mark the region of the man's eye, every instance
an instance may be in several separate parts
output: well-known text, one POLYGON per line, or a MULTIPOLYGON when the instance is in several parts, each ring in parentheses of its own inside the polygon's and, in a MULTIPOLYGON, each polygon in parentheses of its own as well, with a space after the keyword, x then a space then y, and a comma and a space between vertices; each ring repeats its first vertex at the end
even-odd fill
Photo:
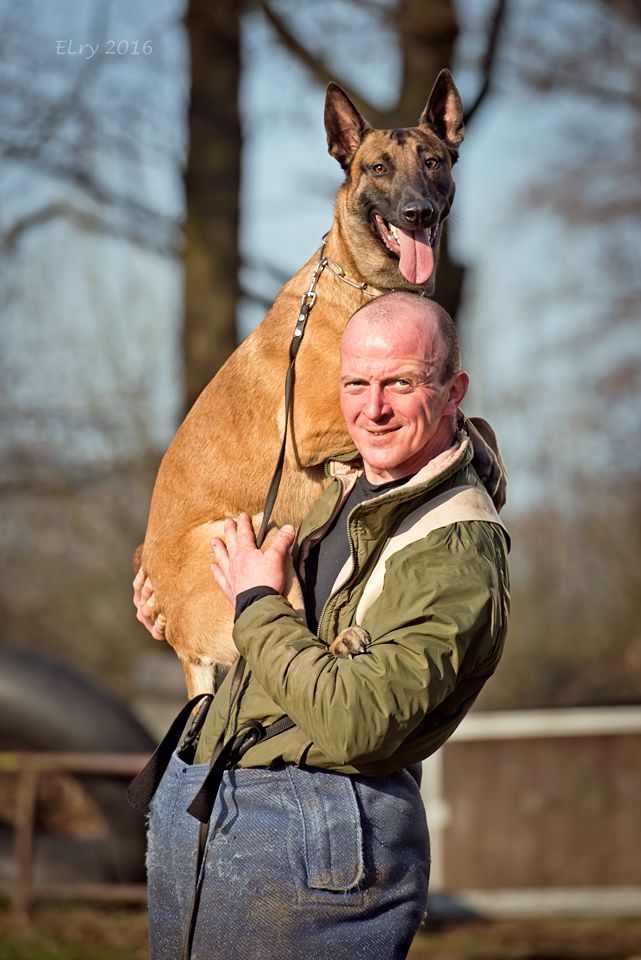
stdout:
POLYGON ((403 388, 411 387, 411 381, 403 378, 399 378, 398 380, 394 381, 394 385, 398 387, 403 388))

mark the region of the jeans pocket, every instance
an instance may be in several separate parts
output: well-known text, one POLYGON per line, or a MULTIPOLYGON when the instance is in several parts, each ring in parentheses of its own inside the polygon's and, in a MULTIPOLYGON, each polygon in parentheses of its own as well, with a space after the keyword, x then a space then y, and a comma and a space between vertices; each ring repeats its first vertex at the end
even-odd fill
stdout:
POLYGON ((311 769, 288 767, 288 773, 300 815, 299 832, 302 827, 302 836, 304 867, 308 888, 343 893, 358 889, 365 876, 363 833, 360 809, 353 783, 349 776, 311 769))

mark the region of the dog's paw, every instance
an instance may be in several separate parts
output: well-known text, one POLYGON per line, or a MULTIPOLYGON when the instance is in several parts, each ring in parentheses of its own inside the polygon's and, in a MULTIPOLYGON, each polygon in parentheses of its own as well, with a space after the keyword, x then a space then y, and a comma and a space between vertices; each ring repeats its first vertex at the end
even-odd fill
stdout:
POLYGON ((329 652, 337 657, 350 659, 354 656, 365 652, 370 639, 369 633, 360 626, 351 626, 340 632, 329 648, 329 652))

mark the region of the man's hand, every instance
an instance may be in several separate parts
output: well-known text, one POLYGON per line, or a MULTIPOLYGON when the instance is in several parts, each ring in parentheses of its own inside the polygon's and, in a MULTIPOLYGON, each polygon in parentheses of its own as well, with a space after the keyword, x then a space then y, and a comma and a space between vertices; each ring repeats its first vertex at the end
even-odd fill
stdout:
POLYGON ((165 640, 165 632, 167 621, 165 615, 160 613, 155 613, 155 597, 152 583, 141 568, 133 581, 134 596, 133 601, 137 611, 137 619, 142 623, 156 640, 165 640))
POLYGON ((282 594, 285 584, 285 563, 287 555, 295 540, 295 530, 290 524, 280 528, 268 548, 264 552, 257 547, 254 533, 249 515, 242 512, 236 521, 227 519, 224 524, 225 542, 216 537, 212 542, 216 562, 210 566, 214 578, 231 603, 235 605, 237 595, 246 590, 259 586, 269 586, 282 594))

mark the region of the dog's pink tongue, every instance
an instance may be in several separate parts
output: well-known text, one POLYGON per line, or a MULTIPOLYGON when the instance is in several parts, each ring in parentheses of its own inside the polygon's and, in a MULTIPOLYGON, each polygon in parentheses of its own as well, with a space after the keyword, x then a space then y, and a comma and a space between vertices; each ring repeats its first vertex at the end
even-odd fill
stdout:
POLYGON ((409 282, 415 285, 424 284, 432 274, 434 267, 434 257, 432 248, 428 241, 428 233, 426 229, 411 231, 399 229, 400 245, 400 260, 399 269, 404 278, 409 282))

